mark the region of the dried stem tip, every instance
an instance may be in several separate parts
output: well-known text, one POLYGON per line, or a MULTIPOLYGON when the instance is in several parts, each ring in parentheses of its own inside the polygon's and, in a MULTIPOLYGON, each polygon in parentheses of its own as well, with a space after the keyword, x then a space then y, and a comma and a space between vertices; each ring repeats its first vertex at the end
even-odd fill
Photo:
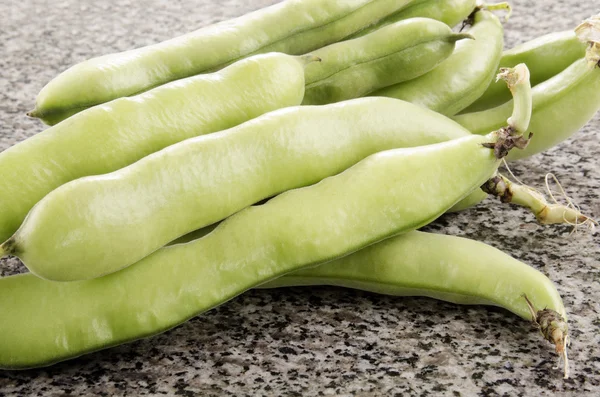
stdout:
POLYGON ((524 293, 523 296, 525 299, 532 316, 532 322, 540 331, 546 340, 555 345, 556 352, 559 354, 559 361, 562 357, 564 365, 564 377, 566 380, 569 376, 569 365, 567 351, 567 347, 569 343, 568 326, 563 317, 556 311, 549 309, 537 310, 533 304, 524 293))
POLYGON ((493 196, 499 197, 503 203, 510 203, 522 206, 528 209, 533 213, 540 224, 568 224, 576 226, 589 224, 593 226, 593 220, 583 214, 571 203, 568 205, 564 205, 557 202, 549 203, 541 193, 531 187, 517 183, 514 183, 504 176, 499 174, 485 182, 480 188, 485 192, 493 196))
POLYGON ((590 44, 586 54, 586 58, 591 66, 600 66, 600 13, 583 21, 580 25, 575 28, 575 32, 580 41, 590 44))
POLYGON ((510 127, 504 127, 495 132, 497 138, 495 142, 485 143, 481 146, 494 149, 494 154, 497 159, 502 159, 508 154, 511 149, 515 148, 524 149, 528 144, 532 134, 530 133, 527 139, 520 135, 516 135, 514 128, 510 127))

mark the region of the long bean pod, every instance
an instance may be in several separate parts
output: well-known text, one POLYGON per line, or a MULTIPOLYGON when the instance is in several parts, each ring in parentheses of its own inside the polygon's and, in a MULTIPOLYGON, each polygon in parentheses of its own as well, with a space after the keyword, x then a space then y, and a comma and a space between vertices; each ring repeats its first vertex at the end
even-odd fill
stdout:
POLYGON ((262 285, 258 288, 274 288, 294 286, 330 285, 361 289, 378 293, 400 296, 425 296, 460 304, 501 306, 526 320, 531 320, 529 309, 521 295, 525 293, 538 305, 555 311, 566 318, 566 314, 562 300, 552 281, 535 269, 488 245, 465 238, 414 231, 382 241, 345 257, 314 267, 291 273, 262 285))
POLYGON ((191 243, 167 247, 118 272, 97 279, 64 283, 51 282, 28 274, 0 278, 0 368, 24 368, 46 365, 100 349, 159 333, 218 305, 251 288, 289 272, 344 256, 390 236, 413 230, 433 220, 491 176, 500 164, 493 151, 481 145, 488 142, 502 143, 501 133, 493 133, 487 136, 472 135, 446 142, 414 148, 385 151, 369 157, 343 172, 311 186, 285 192, 260 206, 246 208, 226 220, 207 236, 191 243))
MULTIPOLYGON (((385 240, 347 256, 319 266, 296 271, 262 285, 258 288, 275 288, 297 286, 329 285, 364 290, 382 294, 398 296, 424 296, 459 304, 474 305, 490 305, 502 307, 529 321, 535 320, 538 314, 533 318, 523 293, 539 308, 544 308, 552 314, 555 322, 546 322, 541 334, 550 336, 549 340, 565 358, 568 337, 565 309, 560 295, 552 281, 535 269, 486 244, 464 238, 415 231, 385 240)), ((568 376, 568 361, 565 360, 565 375, 568 376)))
POLYGON ((53 124, 89 107, 126 96, 131 96, 169 82, 191 76, 218 70, 242 58, 259 53, 278 52, 294 55, 300 55, 338 41, 411 4, 415 0, 288 0, 231 20, 221 22, 164 42, 124 52, 106 55, 79 63, 66 70, 47 84, 37 96, 35 109, 29 114, 53 124))
POLYGON ((63 281, 91 278, 118 270, 139 260, 181 235, 221 220, 258 201, 290 189, 313 184, 326 177, 340 172, 368 156, 382 150, 431 144, 469 135, 469 131, 441 115, 409 103, 388 98, 362 98, 326 106, 301 106, 275 111, 228 130, 180 142, 113 173, 77 179, 54 190, 36 204, 16 233, 0 247, 0 255, 12 254, 21 258, 28 268, 40 277, 63 281))
POLYGON ((271 53, 245 59, 214 74, 200 75, 168 84, 131 98, 122 98, 86 111, 9 148, 0 154, 0 240, 6 240, 16 231, 31 208, 47 194, 62 184, 83 176, 102 174, 117 170, 170 145, 185 139, 229 128, 275 109, 301 104, 304 94, 304 65, 315 57, 294 57, 282 54, 271 53))
POLYGON ((324 61, 306 66, 306 87, 303 105, 321 105, 361 97, 375 90, 420 76, 432 69, 451 55, 457 41, 471 36, 454 32, 444 23, 432 19, 422 18, 413 18, 386 26, 367 35, 352 40, 336 43, 310 53, 324 61))
POLYGON ((454 53, 447 59, 431 71, 415 79, 384 88, 369 94, 373 96, 385 96, 405 100, 428 108, 446 115, 453 115, 459 112, 481 96, 496 74, 502 52, 503 42, 503 28, 498 18, 489 11, 482 9, 475 13, 473 27, 468 31, 476 40, 464 40, 457 43, 454 53))
POLYGON ((385 18, 372 26, 362 30, 350 36, 349 38, 360 37, 373 32, 383 27, 396 22, 412 18, 422 17, 434 19, 444 23, 449 26, 452 27, 465 20, 476 8, 476 0, 427 0, 425 1, 417 1, 403 9, 385 18))

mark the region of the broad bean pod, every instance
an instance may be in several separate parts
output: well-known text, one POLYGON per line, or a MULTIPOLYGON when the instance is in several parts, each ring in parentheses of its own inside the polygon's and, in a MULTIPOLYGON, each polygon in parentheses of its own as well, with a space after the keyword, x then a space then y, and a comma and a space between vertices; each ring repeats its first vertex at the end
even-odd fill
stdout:
POLYGON ((293 57, 285 54, 271 53, 245 59, 216 73, 196 76, 168 84, 131 98, 122 98, 88 110, 11 147, 0 154, 0 240, 4 241, 16 231, 31 208, 47 194, 62 184, 83 176, 102 174, 117 170, 170 145, 185 139, 229 128, 273 110, 301 104, 304 94, 304 65, 315 57, 293 57))
MULTIPOLYGON (((559 293, 552 281, 539 271, 486 244, 464 238, 415 231, 391 238, 365 248, 352 254, 318 266, 294 272, 259 286, 259 288, 274 288, 298 286, 330 285, 357 289, 394 296, 424 296, 464 305, 490 305, 502 307, 526 320, 535 321, 540 312, 535 313, 533 318, 528 302, 523 297, 524 293, 537 307, 544 308, 555 321, 545 322, 547 328, 541 331, 565 358, 568 335, 564 305, 559 293)), ((565 375, 568 376, 568 363, 565 359, 565 375)))
POLYGON ((455 33, 444 23, 432 19, 422 18, 413 18, 388 25, 369 34, 355 39, 336 43, 310 53, 324 61, 307 65, 305 74, 306 86, 302 105, 322 105, 360 97, 378 89, 418 77, 429 71, 451 55, 455 47, 455 41, 471 37, 465 34, 455 33))
POLYGON ((360 37, 375 31, 395 22, 412 18, 421 17, 434 19, 444 23, 449 26, 452 27, 465 20, 476 8, 476 0, 427 0, 425 1, 417 1, 396 13, 390 15, 379 22, 350 36, 349 38, 360 37))
MULTIPOLYGON (((579 40, 573 31, 556 32, 538 37, 504 52, 498 67, 513 67, 520 63, 524 63, 529 67, 531 84, 534 86, 556 75, 561 72, 577 60, 585 56, 586 45, 579 40)), ((492 82, 482 96, 462 112, 469 113, 484 110, 498 106, 510 100, 512 95, 502 82, 492 82)))
POLYGON ((433 145, 380 152, 365 159, 343 172, 311 186, 288 191, 259 206, 248 207, 224 221, 210 234, 194 242, 162 248, 139 262, 120 271, 97 279, 64 283, 51 282, 28 274, 5 277, 0 282, 0 368, 25 368, 47 365, 94 351, 162 332, 224 302, 249 289, 292 271, 338 258, 394 235, 414 230, 433 220, 489 178, 501 163, 484 143, 500 144, 503 138, 498 132, 486 136, 472 135, 433 145))
POLYGON ((50 124, 54 124, 84 109, 122 97, 135 95, 171 81, 218 70, 242 58, 260 53, 281 52, 293 55, 303 54, 338 41, 411 4, 414 0, 288 0, 231 20, 221 22, 164 42, 124 52, 106 55, 79 63, 71 67, 49 82, 37 96, 35 109, 28 114, 38 117, 50 124))
POLYGON ((223 219, 260 200, 294 188, 313 184, 328 176, 339 173, 370 155, 383 150, 432 144, 470 135, 469 131, 443 116, 410 103, 388 98, 362 98, 326 106, 298 106, 272 112, 225 131, 180 142, 113 173, 77 179, 52 191, 34 206, 17 232, 0 247, 0 255, 17 255, 34 274, 50 280, 67 281, 92 278, 116 271, 138 261, 178 237, 223 219))
POLYGON ((329 285, 360 289, 385 294, 400 296, 424 296, 464 305, 489 305, 501 307, 527 320, 531 320, 530 311, 521 296, 524 292, 538 305, 555 311, 566 318, 566 314, 562 300, 553 282, 535 269, 488 245, 466 238, 414 231, 379 242, 352 254, 318 266, 290 273, 260 286, 257 288, 275 288, 296 286, 329 285))
POLYGON ((502 52, 503 42, 503 28, 497 17, 485 9, 479 9, 474 16, 474 26, 468 31, 476 40, 464 40, 457 43, 454 53, 447 59, 431 71, 417 78, 378 90, 369 95, 373 96, 385 96, 405 100, 433 110, 446 115, 453 115, 461 111, 481 96, 496 74, 502 52))

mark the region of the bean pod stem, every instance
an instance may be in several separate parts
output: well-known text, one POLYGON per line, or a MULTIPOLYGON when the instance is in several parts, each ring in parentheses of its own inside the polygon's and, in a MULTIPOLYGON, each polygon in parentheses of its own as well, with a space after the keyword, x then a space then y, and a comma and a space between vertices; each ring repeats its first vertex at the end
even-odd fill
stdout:
POLYGON ((502 128, 497 131, 499 138, 495 143, 486 143, 485 147, 494 148, 495 156, 500 159, 505 157, 512 148, 516 147, 523 150, 528 145, 529 139, 524 138, 524 134, 527 130, 531 118, 532 104, 531 86, 529 80, 529 72, 526 65, 520 64, 513 68, 506 68, 501 70, 496 78, 505 80, 513 96, 513 107, 512 114, 507 121, 507 126, 502 128))
POLYGON ((530 187, 514 183, 504 176, 499 174, 489 180, 482 186, 482 190, 490 195, 498 197, 504 203, 511 203, 530 209, 540 224, 562 224, 566 223, 571 225, 588 224, 588 223, 593 225, 593 221, 575 208, 557 203, 548 203, 546 199, 538 192, 530 187))
POLYGON ((505 81, 512 95, 514 103, 513 113, 507 121, 509 127, 520 135, 526 134, 531 119, 532 109, 532 99, 529 68, 524 64, 519 64, 512 68, 502 68, 497 76, 497 81, 501 79, 505 81))

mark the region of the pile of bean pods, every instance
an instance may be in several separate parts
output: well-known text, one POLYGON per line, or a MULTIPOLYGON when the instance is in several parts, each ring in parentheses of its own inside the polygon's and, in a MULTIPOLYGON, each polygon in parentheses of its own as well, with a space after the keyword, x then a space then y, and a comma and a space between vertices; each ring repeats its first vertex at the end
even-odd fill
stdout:
POLYGON ((400 296, 427 296, 462 304, 498 305, 536 324, 564 362, 564 377, 568 376, 566 311, 555 285, 540 272, 488 245, 467 239, 416 231, 446 212, 464 210, 490 195, 529 208, 541 223, 595 224, 574 206, 548 203, 539 192, 513 181, 497 171, 503 162, 536 154, 567 139, 589 121, 600 108, 600 16, 592 17, 571 31, 553 33, 504 51, 502 22, 497 12, 511 13, 508 3, 486 4, 470 0, 288 0, 243 16, 209 26, 169 41, 78 63, 54 78, 40 91, 30 115, 52 126, 0 153, 0 256, 17 256, 31 272, 0 278, 0 368, 17 369, 43 366, 165 331, 250 289, 328 284, 400 296))

